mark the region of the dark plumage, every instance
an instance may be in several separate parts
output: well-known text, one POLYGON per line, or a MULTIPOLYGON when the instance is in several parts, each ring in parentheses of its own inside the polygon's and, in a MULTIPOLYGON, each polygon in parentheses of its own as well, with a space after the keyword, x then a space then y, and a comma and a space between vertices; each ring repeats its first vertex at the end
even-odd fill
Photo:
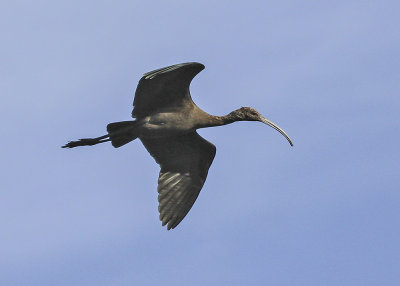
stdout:
POLYGON ((216 152, 216 147, 198 134, 195 129, 224 125, 237 121, 260 121, 272 127, 281 133, 289 142, 293 146, 292 142, 285 132, 276 125, 265 118, 253 108, 243 107, 224 116, 213 116, 203 111, 195 105, 190 96, 189 87, 191 80, 204 68, 203 64, 193 62, 174 65, 146 73, 139 82, 134 99, 132 115, 137 120, 111 123, 107 126, 108 134, 97 138, 89 138, 67 143, 63 148, 71 148, 79 146, 93 145, 109 141, 117 148, 122 146, 137 138, 141 140, 148 151, 154 158, 161 168, 158 181, 158 194, 160 218, 163 226, 167 224, 168 230, 177 226, 191 209, 201 190, 205 181, 216 152))

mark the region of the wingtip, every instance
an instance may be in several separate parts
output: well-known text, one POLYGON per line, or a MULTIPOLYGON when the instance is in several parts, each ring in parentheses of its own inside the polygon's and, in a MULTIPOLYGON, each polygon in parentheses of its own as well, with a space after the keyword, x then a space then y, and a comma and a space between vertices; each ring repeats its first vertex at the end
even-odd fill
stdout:
POLYGON ((162 223, 163 228, 165 225, 168 231, 177 227, 182 220, 183 219, 163 219, 165 220, 160 219, 162 223))
POLYGON ((205 69, 205 66, 203 64, 196 62, 185 62, 187 63, 182 63, 169 66, 154 70, 143 74, 142 78, 143 78, 146 80, 152 79, 156 77, 159 74, 165 73, 173 70, 178 69, 185 66, 198 66, 199 68, 198 72, 196 74, 205 69))

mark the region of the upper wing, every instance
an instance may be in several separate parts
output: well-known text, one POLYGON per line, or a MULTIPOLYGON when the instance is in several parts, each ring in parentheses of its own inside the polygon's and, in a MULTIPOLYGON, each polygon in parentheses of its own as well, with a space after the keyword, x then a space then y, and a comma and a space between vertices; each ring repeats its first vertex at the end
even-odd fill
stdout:
POLYGON ((191 81, 200 71, 204 69, 204 65, 198 63, 193 62, 189 63, 184 63, 171 66, 149 72, 143 75, 137 87, 133 104, 134 108, 132 112, 132 117, 140 118, 148 115, 156 111, 161 108, 165 108, 178 106, 182 106, 186 100, 191 100, 189 90, 189 86, 191 81))
POLYGON ((163 226, 168 223, 167 229, 175 228, 182 220, 190 210, 198 196, 206 179, 208 172, 216 153, 216 148, 214 145, 203 138, 196 132, 193 132, 184 135, 175 137, 151 139, 147 138, 140 138, 146 148, 160 166, 161 168, 158 181, 158 195, 160 218, 163 226))

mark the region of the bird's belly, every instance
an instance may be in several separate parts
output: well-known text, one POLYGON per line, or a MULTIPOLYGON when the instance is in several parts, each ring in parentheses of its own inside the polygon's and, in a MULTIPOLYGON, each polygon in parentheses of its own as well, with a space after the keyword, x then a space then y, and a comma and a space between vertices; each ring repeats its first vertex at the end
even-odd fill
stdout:
POLYGON ((174 136, 190 132, 194 130, 194 125, 190 124, 190 120, 189 120, 183 116, 168 116, 166 115, 161 115, 153 116, 145 118, 143 124, 141 125, 140 136, 150 138, 165 137, 174 136))

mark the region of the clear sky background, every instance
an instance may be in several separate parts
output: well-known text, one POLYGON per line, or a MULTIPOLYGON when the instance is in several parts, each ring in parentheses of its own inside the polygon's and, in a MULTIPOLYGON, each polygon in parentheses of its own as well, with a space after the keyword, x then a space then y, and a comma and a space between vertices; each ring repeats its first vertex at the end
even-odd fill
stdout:
POLYGON ((0 285, 37 286, 205 285, 272 285, 277 286, 336 285, 400 285, 400 185, 399 181, 400 81, 400 1, 79 1, 78 1, 0 1, 0 159, 0 285), (164 66, 189 61, 201 62, 207 67, 192 82, 191 91, 194 102, 211 114, 222 115, 242 106, 252 106, 285 130, 294 141, 294 148, 276 131, 260 123, 242 122, 223 127, 200 130, 200 134, 217 146, 217 154, 202 192, 189 214, 175 230, 167 231, 158 220, 156 187, 159 168, 138 140, 116 150, 109 144, 66 150, 59 147, 70 140, 104 135, 106 123, 129 119, 136 85, 143 73, 164 66))

